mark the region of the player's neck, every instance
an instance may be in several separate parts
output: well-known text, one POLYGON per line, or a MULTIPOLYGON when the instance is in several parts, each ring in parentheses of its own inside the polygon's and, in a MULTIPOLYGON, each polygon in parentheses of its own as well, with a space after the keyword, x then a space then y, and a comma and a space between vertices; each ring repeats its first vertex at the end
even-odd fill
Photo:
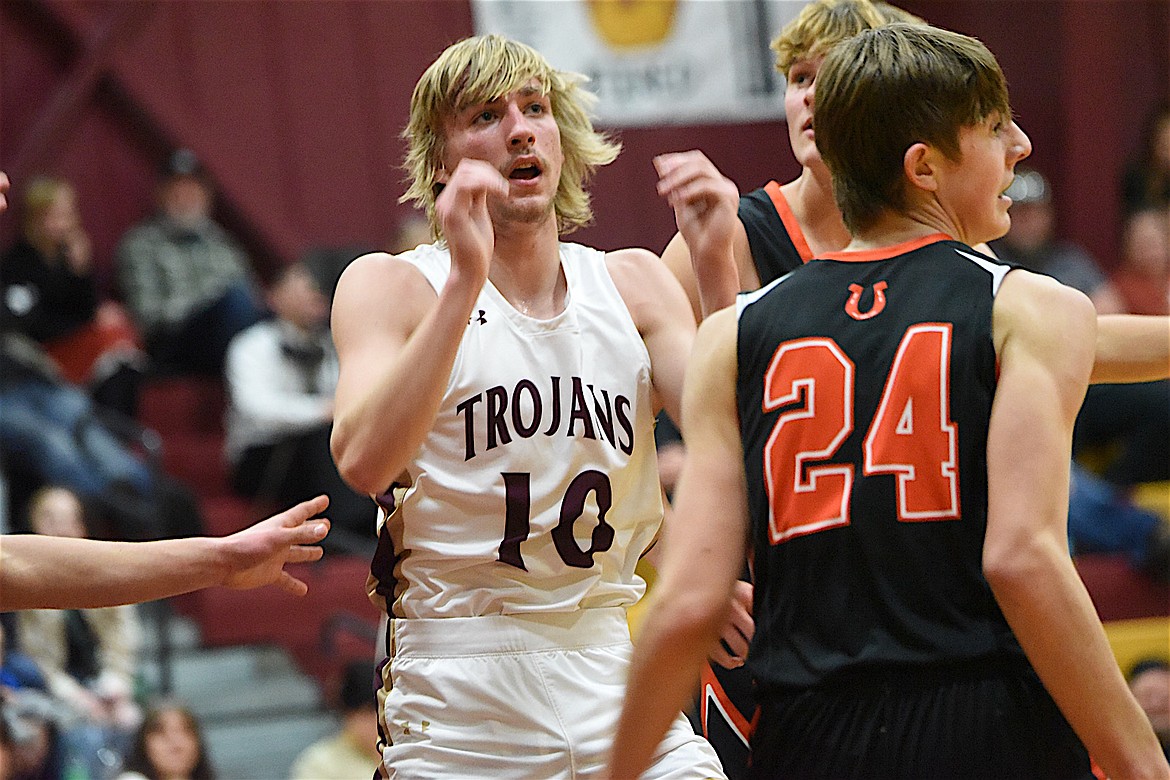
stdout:
POLYGON ((500 294, 515 308, 522 313, 538 319, 549 319, 564 310, 567 287, 560 264, 560 244, 554 219, 550 226, 535 226, 511 225, 504 229, 496 228, 494 255, 489 273, 489 279, 500 294))
POLYGON ((871 226, 855 235, 845 249, 849 251, 857 251, 884 248, 897 245, 939 233, 955 237, 954 229, 945 223, 914 214, 902 214, 886 210, 871 226))
POLYGON ((822 165, 816 170, 806 166, 799 177, 781 188, 801 228, 803 235, 814 255, 840 250, 850 242, 850 235, 842 221, 834 199, 828 172, 822 165))

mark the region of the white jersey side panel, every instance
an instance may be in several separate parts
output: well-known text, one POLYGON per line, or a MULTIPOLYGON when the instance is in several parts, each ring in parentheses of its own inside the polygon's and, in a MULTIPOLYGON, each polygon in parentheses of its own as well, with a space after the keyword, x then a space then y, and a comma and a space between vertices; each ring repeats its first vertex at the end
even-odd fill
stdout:
MULTIPOLYGON (((564 312, 550 320, 535 320, 516 311, 489 282, 480 295, 465 332, 435 424, 408 470, 412 484, 386 522, 393 544, 394 616, 411 618, 547 612, 630 605, 643 594, 644 584, 633 568, 660 528, 662 509, 653 436, 649 354, 607 270, 603 253, 577 244, 561 244, 560 255, 569 290, 564 312)), ((426 244, 402 257, 419 268, 438 291, 449 274, 450 256, 445 249, 426 244)), ((374 571, 384 583, 391 572, 374 571)))

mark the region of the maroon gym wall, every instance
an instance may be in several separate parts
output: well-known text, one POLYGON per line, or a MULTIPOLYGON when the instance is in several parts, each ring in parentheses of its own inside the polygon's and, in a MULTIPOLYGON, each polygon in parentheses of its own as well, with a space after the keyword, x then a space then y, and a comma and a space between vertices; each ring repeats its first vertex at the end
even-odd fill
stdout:
MULTIPOLYGON (((401 205, 401 131, 413 82, 443 46, 472 32, 468 0, 4 0, 0 5, 0 168, 12 175, 16 191, 30 174, 47 170, 75 181, 100 265, 106 272, 120 233, 151 210, 154 172, 170 147, 189 146, 198 151, 220 188, 221 217, 249 246, 262 273, 316 245, 383 244, 408 209, 401 205)), ((934 23, 981 37, 998 56, 1008 75, 1018 116, 1035 143, 1034 163, 1054 179, 1063 232, 1088 246, 1106 266, 1114 262, 1118 215, 1118 178, 1125 159, 1137 148, 1142 120, 1157 103, 1170 99, 1170 4, 1165 0, 907 0, 903 6, 934 23)), ((637 244, 659 251, 674 231, 670 212, 655 196, 651 156, 661 151, 700 147, 745 190, 796 174, 781 123, 623 130, 624 153, 595 180, 596 223, 575 238, 606 248, 637 244)), ((11 211, 0 220, 0 246, 10 242, 19 216, 11 211)))

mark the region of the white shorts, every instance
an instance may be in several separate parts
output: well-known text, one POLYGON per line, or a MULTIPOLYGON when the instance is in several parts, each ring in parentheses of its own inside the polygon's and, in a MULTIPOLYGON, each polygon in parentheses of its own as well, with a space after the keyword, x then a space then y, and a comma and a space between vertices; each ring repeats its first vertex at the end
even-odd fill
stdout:
MULTIPOLYGON (((389 665, 385 707, 388 744, 383 751, 384 767, 391 778, 450 780, 454 778, 517 778, 578 780, 600 776, 611 747, 622 704, 631 646, 624 608, 608 608, 529 616, 490 616, 471 618, 405 619, 393 620, 393 656, 389 665)), ((680 713, 643 778, 700 779, 725 777, 715 752, 680 713)))

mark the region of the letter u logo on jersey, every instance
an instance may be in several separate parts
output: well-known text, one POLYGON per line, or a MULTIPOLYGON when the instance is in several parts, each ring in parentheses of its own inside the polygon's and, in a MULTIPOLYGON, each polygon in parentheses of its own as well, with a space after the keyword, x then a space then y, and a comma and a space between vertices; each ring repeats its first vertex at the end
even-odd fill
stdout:
POLYGON ((878 315, 884 308, 886 304, 886 298, 884 292, 888 286, 887 282, 880 281, 873 285, 873 301, 868 311, 860 312, 858 307, 864 287, 855 283, 848 285, 851 295, 844 307, 847 314, 856 320, 863 321, 878 315))

